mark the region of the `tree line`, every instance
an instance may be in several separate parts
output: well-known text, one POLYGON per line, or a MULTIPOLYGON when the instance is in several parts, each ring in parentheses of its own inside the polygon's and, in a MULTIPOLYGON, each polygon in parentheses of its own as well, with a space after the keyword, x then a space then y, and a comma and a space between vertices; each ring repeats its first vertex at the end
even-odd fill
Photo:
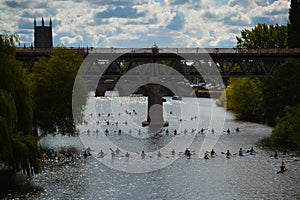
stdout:
MULTIPOLYGON (((229 85, 218 100, 217 105, 225 107, 234 112, 238 119, 242 120, 266 123, 274 128, 271 136, 268 141, 273 145, 291 146, 296 148, 300 148, 300 58, 298 59, 289 59, 275 69, 272 75, 263 79, 253 78, 233 78, 229 80, 229 85)), ((241 31, 241 37, 236 37, 237 41, 236 47, 241 48, 300 48, 300 4, 299 0, 292 0, 289 12, 289 21, 287 26, 275 24, 275 25, 259 24, 250 30, 246 29, 241 31)))
MULTIPOLYGON (((0 35, 0 163, 2 167, 16 172, 22 170, 29 175, 40 172, 44 168, 43 152, 37 142, 37 129, 41 133, 58 133, 72 135, 76 134, 72 111, 72 97, 73 85, 78 71, 84 58, 78 52, 61 47, 55 48, 49 59, 41 58, 36 62, 31 70, 24 68, 22 63, 16 60, 16 49, 15 44, 19 42, 19 37, 16 35, 0 35)), ((82 107, 85 103, 84 100, 88 97, 83 94, 82 107)))

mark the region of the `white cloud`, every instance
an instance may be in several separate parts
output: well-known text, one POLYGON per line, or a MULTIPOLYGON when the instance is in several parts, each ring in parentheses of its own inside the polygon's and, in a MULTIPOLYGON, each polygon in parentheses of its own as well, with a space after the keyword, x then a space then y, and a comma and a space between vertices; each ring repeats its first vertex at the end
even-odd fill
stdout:
POLYGON ((214 1, 208 0, 191 0, 187 1, 177 0, 124 0, 120 1, 104 0, 80 0, 60 1, 56 0, 52 1, 40 0, 35 1, 25 0, 22 4, 15 0, 5 0, 0 2, 0 32, 8 31, 20 33, 22 42, 28 45, 33 42, 33 31, 29 31, 33 28, 33 18, 36 17, 38 21, 44 16, 46 23, 51 16, 53 23, 54 45, 63 43, 67 46, 93 46, 102 47, 105 45, 139 47, 150 47, 155 40, 161 47, 231 47, 235 45, 235 37, 239 34, 242 29, 254 27, 258 23, 273 23, 286 24, 288 17, 289 2, 286 0, 268 0, 264 1, 258 0, 218 0, 214 1))

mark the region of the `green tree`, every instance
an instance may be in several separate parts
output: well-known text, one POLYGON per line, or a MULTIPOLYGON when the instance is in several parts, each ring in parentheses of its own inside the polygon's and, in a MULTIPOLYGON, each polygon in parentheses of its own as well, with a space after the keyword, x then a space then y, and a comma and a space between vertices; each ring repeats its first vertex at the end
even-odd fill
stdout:
POLYGON ((277 124, 273 131, 272 132, 272 138, 275 139, 275 142, 281 144, 294 144, 300 147, 300 104, 297 105, 292 107, 288 106, 285 109, 285 115, 281 118, 279 119, 277 124))
MULTIPOLYGON (((35 126, 39 128, 46 133, 56 133, 57 131, 62 134, 66 134, 71 135, 75 134, 75 126, 72 111, 72 97, 73 85, 79 68, 80 68, 83 58, 78 52, 59 47, 55 49, 53 53, 47 61, 44 57, 35 63, 31 77, 33 81, 32 89, 33 93, 35 126)), ((88 94, 86 93, 82 102, 84 104, 88 94)))
POLYGON ((299 0, 291 0, 291 2, 289 11, 289 15, 288 32, 288 47, 291 48, 300 48, 300 36, 299 38, 300 32, 300 4, 299 0))
POLYGON ((15 59, 15 48, 14 44, 18 41, 18 36, 14 35, 0 35, 0 131, 1 129, 0 135, 1 139, 0 146, 0 161, 4 163, 8 167, 14 171, 18 171, 22 169, 28 174, 36 173, 41 171, 43 167, 43 160, 41 151, 32 135, 32 121, 33 117, 32 110, 32 102, 30 94, 28 78, 25 70, 21 68, 21 64, 15 59))
POLYGON ((263 100, 263 104, 266 122, 273 127, 276 123, 276 120, 281 117, 285 115, 284 108, 287 106, 293 106, 297 105, 300 101, 300 63, 299 59, 290 59, 280 66, 274 70, 273 75, 264 79, 262 86, 263 100))
POLYGON ((277 24, 275 25, 259 24, 252 29, 251 30, 245 29, 241 31, 241 37, 236 37, 237 41, 237 43, 236 47, 238 48, 242 48, 253 49, 260 48, 264 49, 269 48, 286 48, 287 46, 287 27, 283 25, 279 25, 277 24))
POLYGON ((227 108, 229 110, 233 110, 234 106, 233 107, 232 99, 233 89, 231 85, 229 85, 222 93, 220 97, 216 102, 217 106, 221 106, 227 108))
POLYGON ((242 120, 257 121, 261 120, 262 106, 261 101, 262 103, 262 93, 260 87, 260 81, 254 79, 248 78, 231 78, 229 81, 229 85, 230 85, 229 89, 231 90, 231 95, 227 97, 227 101, 230 102, 230 105, 234 113, 236 114, 237 118, 242 120))

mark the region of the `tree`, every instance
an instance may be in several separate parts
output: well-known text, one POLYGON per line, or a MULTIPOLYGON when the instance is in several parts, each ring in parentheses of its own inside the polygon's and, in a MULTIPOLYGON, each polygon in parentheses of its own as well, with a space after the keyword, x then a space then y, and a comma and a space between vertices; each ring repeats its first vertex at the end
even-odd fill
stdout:
POLYGON ((231 95, 227 97, 227 101, 230 102, 230 105, 234 113, 236 114, 237 118, 242 120, 257 121, 261 120, 262 106, 261 104, 262 100, 262 95, 260 87, 260 82, 257 80, 249 78, 231 78, 229 81, 230 88, 231 92, 230 91, 231 95))
MULTIPOLYGON (((83 58, 78 52, 62 48, 56 48, 48 61, 44 57, 35 63, 33 69, 31 76, 33 83, 32 87, 34 103, 34 110, 35 126, 39 128, 46 133, 54 133, 58 132, 62 134, 66 134, 71 135, 75 134, 75 127, 72 110, 72 97, 73 85, 79 68, 80 68, 83 58)), ((84 104, 87 97, 87 91, 86 95, 82 95, 83 100, 81 104, 84 104)))
POLYGON ((281 118, 278 121, 276 126, 272 132, 272 137, 277 143, 284 144, 294 144, 300 147, 300 122, 299 124, 300 118, 300 104, 297 105, 292 107, 288 106, 285 109, 285 115, 281 118))
POLYGON ((291 48, 300 48, 300 39, 299 34, 300 36, 300 4, 299 0, 291 0, 291 2, 289 12, 288 32, 288 47, 291 48))
POLYGON ((262 86, 263 100, 263 104, 265 116, 266 120, 269 125, 274 126, 278 118, 283 117, 285 113, 284 110, 286 106, 293 106, 297 105, 300 101, 300 63, 299 59, 290 59, 280 66, 274 70, 273 75, 264 79, 262 86))
POLYGON ((221 106, 224 107, 229 110, 233 110, 234 106, 233 107, 232 99, 233 89, 231 85, 229 85, 222 93, 220 97, 216 102, 217 106, 221 106))
POLYGON ((18 35, 0 35, 0 131, 1 129, 0 136, 0 161, 4 163, 9 168, 15 171, 18 171, 22 169, 28 174, 36 173, 41 171, 43 167, 43 159, 41 151, 32 135, 32 104, 29 87, 29 84, 26 72, 21 66, 21 65, 15 58, 15 50, 14 43, 18 41, 18 35))
POLYGON ((245 29, 241 31, 241 37, 236 37, 237 41, 237 43, 236 47, 239 48, 244 48, 251 49, 260 48, 264 49, 269 48, 286 48, 287 46, 287 27, 285 26, 276 24, 276 25, 259 24, 256 26, 251 30, 245 29))

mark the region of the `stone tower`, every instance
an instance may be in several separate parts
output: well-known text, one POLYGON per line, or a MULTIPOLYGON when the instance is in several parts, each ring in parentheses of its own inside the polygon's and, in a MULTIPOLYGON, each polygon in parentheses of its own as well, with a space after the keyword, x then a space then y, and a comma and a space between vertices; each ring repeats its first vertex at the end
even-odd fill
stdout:
POLYGON ((41 26, 37 26, 36 19, 34 19, 34 47, 37 48, 53 48, 52 31, 52 22, 50 17, 50 19, 49 26, 45 26, 44 19, 42 18, 41 26))

